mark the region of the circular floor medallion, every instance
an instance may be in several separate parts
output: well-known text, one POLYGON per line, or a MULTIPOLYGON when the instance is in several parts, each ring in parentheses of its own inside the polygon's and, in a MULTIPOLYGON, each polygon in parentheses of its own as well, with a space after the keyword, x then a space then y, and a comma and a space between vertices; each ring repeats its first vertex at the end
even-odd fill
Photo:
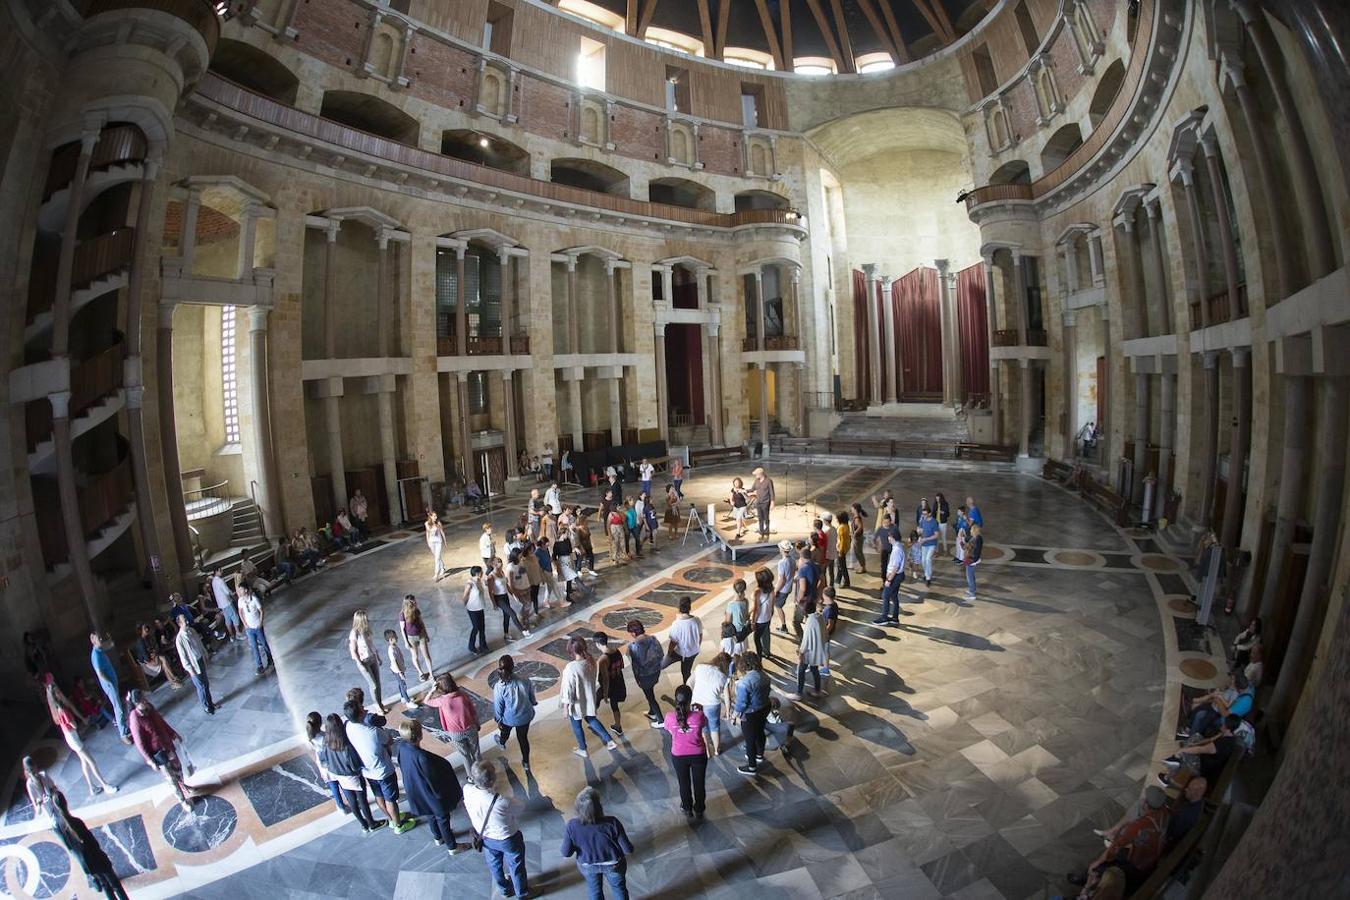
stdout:
MULTIPOLYGON (((515 671, 518 675, 530 679, 536 692, 541 693, 548 690, 556 684, 560 676, 560 670, 552 664, 538 660, 523 659, 516 662, 515 671)), ((495 669, 488 676, 488 683, 493 688, 500 679, 498 673, 495 669)))
POLYGON ((1192 680, 1206 682, 1215 678, 1218 673, 1217 667, 1207 660, 1197 659, 1184 659, 1179 663, 1179 667, 1183 674, 1192 680))
POLYGON ((232 804, 223 798, 208 795, 196 798, 192 803, 190 810, 184 811, 179 805, 174 805, 165 816, 162 829, 165 840, 177 850, 188 853, 203 853, 214 849, 224 843, 233 833, 237 824, 237 813, 232 804))
POLYGON ((662 614, 649 608, 641 607, 623 607, 606 613, 602 619, 603 625, 607 628, 621 633, 625 631, 628 621, 635 619, 643 624, 646 629, 660 624, 664 620, 662 614))
POLYGON ((716 584, 724 582, 734 577, 734 570, 721 566, 697 566, 681 571, 678 576, 687 581, 698 584, 716 584))
POLYGON ((1105 562, 1098 554, 1081 550, 1051 550, 1045 552, 1045 560, 1052 565, 1075 568, 1084 568, 1101 565, 1105 562))
POLYGON ((1181 564, 1171 557, 1159 554, 1141 554, 1136 558, 1136 565, 1157 572, 1177 572, 1181 570, 1181 564))

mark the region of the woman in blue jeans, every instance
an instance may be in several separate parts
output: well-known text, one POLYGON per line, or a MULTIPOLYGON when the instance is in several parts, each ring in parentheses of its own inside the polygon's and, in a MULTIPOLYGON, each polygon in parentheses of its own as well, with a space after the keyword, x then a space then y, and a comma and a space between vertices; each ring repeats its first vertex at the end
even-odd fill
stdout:
POLYGON ((531 897, 525 865, 525 842, 517 823, 514 806, 509 798, 498 793, 495 786, 496 770, 491 762, 480 759, 470 767, 470 782, 463 785, 463 800, 472 831, 481 838, 483 854, 496 887, 505 896, 522 899, 531 897))
POLYGON ((597 669, 589 653, 586 640, 579 636, 573 636, 568 643, 568 650, 573 659, 565 668, 561 676, 559 698, 560 708, 568 715, 578 746, 572 753, 582 758, 588 758, 583 722, 600 739, 611 752, 617 750, 618 745, 597 718, 600 703, 597 687, 597 669))
POLYGON ((626 884, 626 855, 635 851, 622 823, 614 817, 604 815, 600 797, 593 787, 587 786, 580 791, 575 802, 576 817, 567 822, 560 853, 564 856, 577 856, 577 868, 587 883, 591 900, 602 900, 604 881, 608 882, 615 898, 627 900, 629 896, 626 884))

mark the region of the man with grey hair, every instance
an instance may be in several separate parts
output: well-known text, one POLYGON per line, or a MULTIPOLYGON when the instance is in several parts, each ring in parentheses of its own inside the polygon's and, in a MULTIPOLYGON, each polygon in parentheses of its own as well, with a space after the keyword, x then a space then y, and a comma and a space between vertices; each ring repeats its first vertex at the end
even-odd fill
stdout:
POLYGON ((520 898, 531 898, 525 864, 525 842, 518 825, 512 801, 495 791, 496 769, 490 761, 480 759, 470 767, 470 783, 463 786, 463 800, 472 830, 481 842, 482 850, 495 885, 504 896, 520 898))
POLYGON ((761 540, 768 540, 770 533, 770 513, 776 501, 775 489, 772 479, 767 476, 763 467, 759 466, 752 470, 753 482, 751 488, 751 492, 755 502, 758 530, 761 540))
POLYGON ((575 802, 576 817, 566 824, 560 853, 565 857, 576 856, 578 870, 586 881, 591 897, 603 897, 603 884, 607 880, 616 898, 627 900, 629 895, 626 883, 626 855, 633 852, 634 848, 621 822, 614 816, 605 816, 599 794, 593 787, 587 786, 580 791, 575 802))

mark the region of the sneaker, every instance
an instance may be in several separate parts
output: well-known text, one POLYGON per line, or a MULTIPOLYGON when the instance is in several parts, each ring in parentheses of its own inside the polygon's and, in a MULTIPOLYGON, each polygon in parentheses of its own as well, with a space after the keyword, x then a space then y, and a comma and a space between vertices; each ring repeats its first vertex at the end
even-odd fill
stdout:
POLYGON ((606 745, 606 749, 612 751, 617 750, 618 746, 617 742, 610 740, 606 745))
POLYGON ((503 739, 500 733, 498 733, 493 735, 493 739, 499 748, 503 748, 506 746, 506 742, 503 739))
POLYGON ((260 676, 264 674, 265 670, 264 667, 258 666, 255 671, 255 674, 260 676))
POLYGON ((406 817, 392 828, 395 833, 401 835, 406 833, 416 827, 416 821, 410 817, 406 817))
POLYGON ((650 723, 650 727, 654 729, 664 729, 664 722, 657 720, 652 720, 650 723))
POLYGON ((532 771, 530 765, 527 763, 523 763, 522 766, 524 772, 529 773, 532 771))
POLYGON ((98 795, 102 794, 105 790, 101 787, 96 785, 91 787, 91 793, 94 795, 98 795))
POLYGON ((1185 730, 1180 730, 1176 732, 1176 739, 1181 740, 1186 739, 1190 737, 1189 731, 1185 730))
POLYGON ((368 831, 375 831, 389 825, 389 821, 386 819, 373 820, 373 822, 368 831))
POLYGON ((448 855, 453 856, 466 852, 472 848, 468 845, 455 843, 448 848, 448 855))
POLYGON ((120 788, 115 785, 109 785, 104 788, 108 793, 115 794, 119 792, 120 788))
POLYGON ((883 625, 888 624, 888 619, 884 617, 879 617, 871 621, 873 625, 883 625))
POLYGON ((573 749, 572 753, 576 756, 585 759, 590 757, 587 750, 579 748, 573 749))
POLYGON ((820 673, 822 677, 828 677, 831 675, 830 668, 827 666, 820 668, 820 673))
POLYGON ((973 601, 977 599, 976 595, 968 593, 964 595, 963 599, 970 601, 973 601))
POLYGON ((435 846, 444 846, 444 841, 438 837, 434 837, 433 840, 435 846))
POLYGON ((1169 774, 1160 772, 1156 774, 1156 779, 1160 786, 1166 788, 1171 786, 1169 774))
POLYGON ((532 637, 532 631, 528 630, 522 630, 522 635, 524 638, 528 638, 532 637))
POLYGON ((615 734, 622 735, 624 734, 623 730, 618 724, 614 724, 611 729, 615 734))
POLYGON ((795 693, 789 693, 785 695, 787 699, 794 701, 802 701, 802 694, 793 692, 795 693))
POLYGON ((757 766, 747 764, 746 765, 738 766, 737 771, 743 775, 752 776, 757 775, 757 766))

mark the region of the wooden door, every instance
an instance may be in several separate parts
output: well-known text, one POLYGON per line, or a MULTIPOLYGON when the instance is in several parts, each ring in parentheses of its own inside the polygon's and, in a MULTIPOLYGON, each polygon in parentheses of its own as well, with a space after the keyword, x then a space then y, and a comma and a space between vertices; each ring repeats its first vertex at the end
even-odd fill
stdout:
POLYGON ((367 523, 369 528, 381 527, 390 523, 388 499, 381 466, 349 470, 345 473, 347 490, 350 498, 359 487, 368 502, 368 516, 367 523))
POLYGON ((506 464, 505 449, 501 447, 495 447, 475 452, 475 478, 486 494, 491 495, 500 493, 504 490, 506 475, 506 464))

